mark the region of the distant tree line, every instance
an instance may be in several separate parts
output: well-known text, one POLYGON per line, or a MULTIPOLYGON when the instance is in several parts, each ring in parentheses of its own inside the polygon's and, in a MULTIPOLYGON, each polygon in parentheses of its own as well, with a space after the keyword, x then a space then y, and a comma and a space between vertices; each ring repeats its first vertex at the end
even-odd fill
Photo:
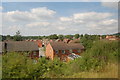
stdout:
MULTIPOLYGON (((50 39, 48 40, 53 39, 58 39, 62 40, 66 38, 71 40, 74 39, 78 39, 78 38, 82 39, 82 41, 86 42, 87 38, 88 39, 92 41, 96 40, 100 38, 100 36, 104 39, 106 36, 107 35, 93 35, 83 34, 85 35, 81 34, 67 35, 58 34, 60 35, 55 34, 52 34, 48 36, 22 36, 20 32, 21 31, 17 31, 15 35, 14 36, 6 35, 0 35, 0 40, 2 41, 7 40, 20 41, 30 39, 35 39, 33 40, 37 39, 35 40, 42 39, 50 39)), ((118 34, 112 34, 118 36, 120 35, 118 34)))

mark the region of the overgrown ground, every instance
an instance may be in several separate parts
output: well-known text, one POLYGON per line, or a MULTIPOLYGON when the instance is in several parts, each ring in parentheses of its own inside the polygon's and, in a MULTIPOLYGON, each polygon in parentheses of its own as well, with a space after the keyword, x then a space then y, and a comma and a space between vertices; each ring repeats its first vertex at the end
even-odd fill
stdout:
POLYGON ((75 60, 68 62, 68 63, 60 61, 56 58, 55 57, 54 61, 48 60, 44 58, 40 58, 36 64, 33 60, 32 60, 26 57, 24 56, 26 55, 21 55, 17 53, 10 53, 3 55, 3 66, 2 64, 3 72, 3 78, 30 78, 34 79, 43 78, 118 78, 118 58, 120 55, 120 54, 118 51, 118 41, 112 41, 100 40, 102 41, 97 41, 93 43, 91 48, 87 49, 82 55, 82 58, 79 58, 75 60))

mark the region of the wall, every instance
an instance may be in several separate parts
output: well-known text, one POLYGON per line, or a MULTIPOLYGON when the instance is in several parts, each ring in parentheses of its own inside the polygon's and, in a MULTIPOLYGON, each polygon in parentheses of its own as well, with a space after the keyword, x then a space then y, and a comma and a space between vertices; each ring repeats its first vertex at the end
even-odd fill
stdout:
POLYGON ((54 52, 50 44, 50 42, 46 47, 46 52, 45 53, 46 57, 52 59, 53 61, 54 53, 54 52))
POLYGON ((39 57, 44 56, 45 56, 45 54, 44 47, 40 47, 42 48, 39 48, 39 57))

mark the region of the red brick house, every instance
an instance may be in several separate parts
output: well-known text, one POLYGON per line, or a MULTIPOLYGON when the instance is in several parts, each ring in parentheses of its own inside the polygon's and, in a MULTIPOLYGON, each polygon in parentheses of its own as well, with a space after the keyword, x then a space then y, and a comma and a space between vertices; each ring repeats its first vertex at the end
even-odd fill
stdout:
POLYGON ((119 40, 119 38, 113 35, 107 35, 106 38, 108 40, 119 40))
POLYGON ((53 60, 55 56, 57 56, 61 59, 59 60, 65 60, 66 62, 68 55, 69 55, 73 53, 79 55, 81 55, 82 51, 83 53, 84 47, 84 46, 79 43, 71 43, 57 42, 50 42, 46 47, 46 52, 45 53, 46 57, 52 59, 53 60))
POLYGON ((44 56, 43 46, 41 42, 42 41, 7 41, 3 43, 5 44, 4 49, 6 52, 25 52, 30 54, 26 55, 32 58, 32 59, 35 58, 39 58, 40 56, 44 56))

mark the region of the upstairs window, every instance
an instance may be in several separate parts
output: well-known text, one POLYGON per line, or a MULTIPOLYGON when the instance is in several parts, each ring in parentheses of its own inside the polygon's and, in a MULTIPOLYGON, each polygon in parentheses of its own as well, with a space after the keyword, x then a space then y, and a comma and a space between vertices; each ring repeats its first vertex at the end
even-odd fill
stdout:
POLYGON ((78 53, 81 53, 81 50, 79 48, 78 53))
POLYGON ((35 56, 38 54, 34 51, 33 54, 35 56))
POLYGON ((62 54, 65 54, 65 50, 62 50, 62 54))
POLYGON ((73 49, 69 50, 70 53, 74 52, 71 50, 73 49))
POLYGON ((59 51, 57 50, 55 50, 55 52, 57 55, 59 51))

